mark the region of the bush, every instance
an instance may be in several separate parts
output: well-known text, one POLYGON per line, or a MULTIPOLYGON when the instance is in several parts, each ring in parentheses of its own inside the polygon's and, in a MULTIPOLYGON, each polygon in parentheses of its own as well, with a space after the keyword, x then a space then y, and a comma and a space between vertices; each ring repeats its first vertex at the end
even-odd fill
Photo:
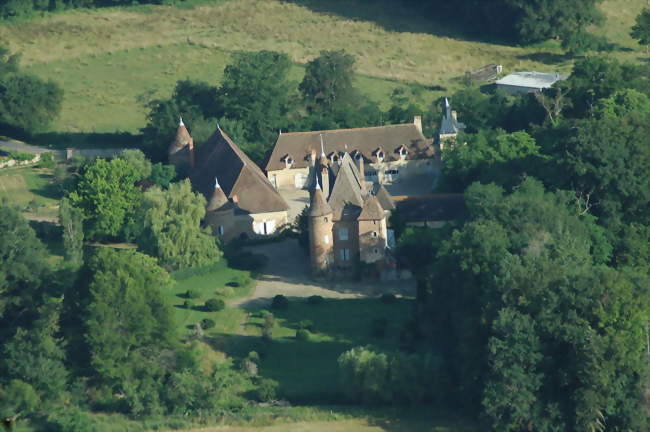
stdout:
POLYGON ((397 299, 395 295, 390 293, 386 293, 381 296, 381 301, 384 303, 395 303, 397 299))
POLYGON ((268 260, 266 256, 259 254, 255 254, 251 252, 242 252, 229 258, 229 263, 231 267, 240 270, 247 270, 256 273, 262 270, 262 269, 266 264, 268 260))
POLYGON ((201 320, 201 327, 205 330, 215 327, 215 321, 211 319, 207 318, 201 320))
POLYGON ((277 381, 271 379, 265 378, 261 378, 256 381, 256 387, 253 391, 253 396, 257 401, 262 402, 267 402, 272 401, 276 399, 277 389, 279 385, 277 381))
POLYGON ((307 301, 309 305, 319 305, 323 303, 324 303, 324 299, 322 296, 318 295, 313 295, 309 297, 307 301))
POLYGON ((382 338, 386 336, 386 332, 388 324, 388 320, 385 318, 377 318, 372 321, 371 328, 371 336, 376 337, 382 338))
POLYGON ((274 309, 286 309, 289 305, 289 300, 283 295, 277 295, 273 298, 271 306, 274 309))
POLYGON ((194 302, 191 300, 185 300, 183 304, 184 308, 186 309, 190 309, 194 307, 194 302))
POLYGON ((55 165, 53 155, 53 153, 49 152, 45 152, 41 154, 41 158, 39 164, 40 167, 45 168, 52 169, 55 165))
POLYGON ((192 289, 188 289, 186 292, 186 298, 195 299, 200 297, 201 295, 201 294, 198 290, 192 289))
POLYGON ((309 340, 311 335, 309 331, 305 329, 298 329, 296 332, 296 339, 300 341, 307 341, 309 340))
POLYGON ((273 314, 265 310, 260 312, 260 316, 265 320, 262 326, 262 340, 269 342, 272 338, 272 332, 275 325, 275 318, 273 314))
POLYGON ((298 329, 303 329, 311 331, 314 331, 314 322, 311 320, 301 320, 297 325, 298 329))
POLYGON ((233 296, 235 293, 235 289, 230 286, 226 286, 216 291, 217 294, 227 298, 233 296))
POLYGON ((225 308, 225 303, 222 299, 214 298, 213 298, 206 301, 204 307, 206 311, 214 312, 222 310, 225 308))

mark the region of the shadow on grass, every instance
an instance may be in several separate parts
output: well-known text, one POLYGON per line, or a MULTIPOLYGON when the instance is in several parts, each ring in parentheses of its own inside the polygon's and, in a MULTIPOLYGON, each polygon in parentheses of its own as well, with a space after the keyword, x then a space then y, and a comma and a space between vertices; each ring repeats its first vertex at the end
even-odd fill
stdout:
POLYGON ((288 2, 305 7, 317 13, 331 14, 358 21, 366 21, 373 22, 388 31, 408 33, 422 33, 463 40, 509 45, 513 42, 494 36, 486 36, 485 32, 471 32, 470 26, 452 18, 447 14, 441 14, 439 10, 426 2, 409 2, 366 0, 286 0, 288 2))
POLYGON ((105 133, 85 132, 48 132, 34 135, 30 140, 33 144, 54 149, 77 148, 102 149, 107 148, 126 148, 137 147, 142 144, 142 135, 134 134, 127 132, 109 132, 105 133))
POLYGON ((545 64, 550 65, 560 64, 561 63, 569 60, 573 57, 567 54, 563 54, 547 52, 537 52, 535 53, 523 54, 516 57, 519 59, 524 60, 528 60, 545 64))
POLYGON ((63 198, 63 192, 61 187, 53 182, 53 176, 48 174, 41 173, 37 176, 45 182, 40 188, 30 189, 31 192, 42 197, 57 200, 63 198))

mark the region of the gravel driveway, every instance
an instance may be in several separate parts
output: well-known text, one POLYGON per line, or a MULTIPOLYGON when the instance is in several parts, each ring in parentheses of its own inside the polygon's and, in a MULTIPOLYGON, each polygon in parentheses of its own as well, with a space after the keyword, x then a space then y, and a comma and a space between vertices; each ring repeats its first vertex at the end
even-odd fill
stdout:
POLYGON ((307 297, 313 295, 318 295, 330 298, 357 298, 378 295, 389 292, 404 295, 415 295, 415 285, 413 281, 392 281, 388 282, 370 281, 366 282, 344 281, 315 281, 310 277, 308 255, 303 250, 295 239, 288 239, 281 242, 267 244, 246 248, 252 252, 268 256, 268 263, 262 274, 258 279, 256 286, 252 295, 243 299, 237 299, 233 304, 234 306, 257 307, 267 305, 275 295, 280 294, 290 297, 307 297))

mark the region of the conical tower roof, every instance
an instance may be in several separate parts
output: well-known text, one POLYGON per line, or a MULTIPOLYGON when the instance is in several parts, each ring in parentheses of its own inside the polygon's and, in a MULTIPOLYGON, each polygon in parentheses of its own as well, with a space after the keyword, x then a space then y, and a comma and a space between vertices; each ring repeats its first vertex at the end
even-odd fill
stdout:
POLYGON ((181 117, 179 123, 176 134, 174 139, 170 145, 169 149, 169 153, 172 154, 177 152, 182 149, 186 146, 191 142, 192 142, 192 138, 187 129, 181 117))
POLYGON ((326 201, 321 190, 320 185, 317 180, 315 189, 312 195, 310 206, 309 216, 314 217, 318 217, 327 215, 332 214, 332 210, 326 201))
POLYGON ((220 209, 224 204, 228 203, 228 199, 220 186, 216 177, 215 178, 215 186, 211 197, 206 207, 206 211, 212 211, 220 209))

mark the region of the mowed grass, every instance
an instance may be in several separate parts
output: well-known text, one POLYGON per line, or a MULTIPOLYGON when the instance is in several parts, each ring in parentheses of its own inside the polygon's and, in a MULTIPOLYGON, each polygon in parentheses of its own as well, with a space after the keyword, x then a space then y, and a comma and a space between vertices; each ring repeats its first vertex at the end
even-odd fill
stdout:
POLYGON ((212 298, 219 298, 225 301, 230 299, 248 296, 254 286, 254 282, 250 277, 250 272, 228 267, 226 260, 222 260, 216 264, 200 269, 172 273, 172 276, 177 282, 169 293, 170 301, 174 308, 176 321, 181 336, 185 337, 193 329, 195 324, 206 318, 214 320, 216 324, 214 328, 205 330, 206 336, 218 333, 232 334, 238 331, 240 325, 246 314, 242 309, 226 307, 223 311, 209 312, 204 310, 205 301, 212 298), (195 298, 187 298, 188 290, 194 291, 199 295, 195 298), (185 305, 186 300, 190 303, 189 307, 185 305), (227 286, 236 284, 239 286, 227 286))
POLYGON ((40 218, 51 219, 56 217, 58 213, 58 202, 61 197, 61 193, 54 183, 51 170, 32 166, 27 167, 9 168, 0 170, 0 199, 6 199, 8 203, 16 206, 20 209, 28 216, 39 219, 40 218))
POLYGON ((276 319, 272 342, 263 342, 261 336, 263 319, 257 310, 249 314, 244 326, 244 332, 225 341, 223 348, 231 355, 244 356, 250 351, 257 351, 262 357, 260 372, 263 376, 277 380, 280 385, 280 394, 290 400, 307 401, 340 400, 340 391, 337 358, 344 352, 356 346, 371 344, 380 348, 394 349, 398 347, 400 330, 409 317, 413 300, 400 299, 393 303, 384 303, 376 298, 360 299, 326 299, 324 303, 317 305, 308 304, 306 299, 292 299, 288 308, 280 310, 270 309, 276 319), (301 341, 295 337, 299 322, 309 320, 314 323, 309 340, 301 341), (385 318, 388 322, 385 337, 373 337, 372 332, 373 319, 385 318))
MULTIPOLYGON (((200 79, 217 84, 232 52, 270 49, 287 53, 300 66, 325 49, 344 49, 357 57, 359 75, 356 85, 366 94, 385 105, 394 87, 418 83, 429 91, 416 86, 417 99, 427 102, 460 86, 459 78, 467 71, 490 63, 501 63, 506 72, 525 69, 569 72, 572 62, 563 56, 557 42, 549 42, 529 47, 514 47, 495 42, 472 39, 448 23, 433 20, 416 8, 405 8, 397 2, 371 0, 331 0, 327 2, 312 0, 216 0, 200 2, 196 7, 153 6, 69 11, 22 23, 0 25, 0 39, 14 51, 22 53, 27 70, 61 83, 66 92, 62 116, 51 129, 57 132, 92 132, 135 131, 145 124, 145 103, 153 98, 170 96, 175 81, 185 78, 200 79)), ((609 19, 604 28, 595 31, 603 32, 627 50, 611 54, 621 58, 635 60, 641 55, 640 47, 627 35, 635 17, 645 4, 645 0, 606 0, 601 7, 609 19)), ((291 72, 296 81, 302 76, 303 69, 298 66, 291 72)))

